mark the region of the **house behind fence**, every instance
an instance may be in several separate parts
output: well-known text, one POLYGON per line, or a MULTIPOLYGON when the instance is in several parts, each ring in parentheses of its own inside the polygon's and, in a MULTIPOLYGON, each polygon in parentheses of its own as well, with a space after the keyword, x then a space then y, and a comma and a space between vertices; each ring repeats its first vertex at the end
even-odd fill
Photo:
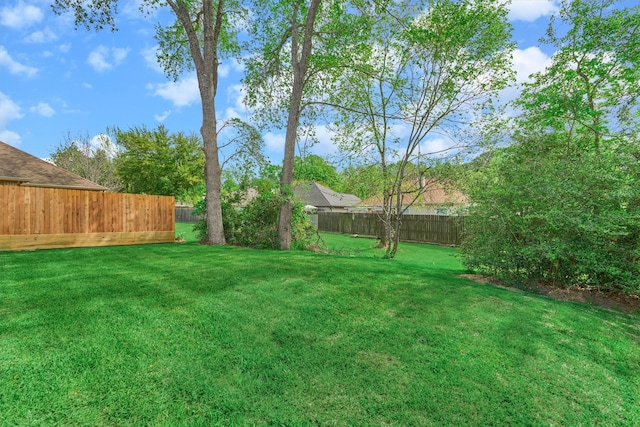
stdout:
MULTIPOLYGON (((459 245, 462 241, 462 237, 464 229, 464 216, 420 215, 403 215, 400 233, 400 240, 407 242, 432 243, 446 245, 459 245)), ((318 229, 321 231, 377 237, 381 235, 383 225, 378 214, 372 213, 354 213, 318 212, 318 229)))

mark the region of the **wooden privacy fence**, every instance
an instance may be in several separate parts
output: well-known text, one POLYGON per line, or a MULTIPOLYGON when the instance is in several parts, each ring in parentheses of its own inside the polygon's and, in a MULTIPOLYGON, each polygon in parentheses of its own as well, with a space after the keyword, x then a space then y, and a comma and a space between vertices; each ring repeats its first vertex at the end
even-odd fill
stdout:
POLYGON ((193 214, 194 207, 175 207, 175 222, 193 223, 197 223, 203 217, 193 214))
MULTIPOLYGON (((400 240, 408 242, 433 243, 447 245, 457 245, 461 244, 464 227, 464 216, 413 215, 403 215, 400 233, 400 240)), ((363 213, 318 212, 318 229, 321 231, 334 232, 346 234, 354 234, 377 237, 381 235, 382 223, 378 214, 363 213)))
POLYGON ((53 188, 0 185, 0 250, 119 245, 150 243, 171 242, 175 241, 175 223, 174 198, 167 196, 139 195, 93 191, 53 188))

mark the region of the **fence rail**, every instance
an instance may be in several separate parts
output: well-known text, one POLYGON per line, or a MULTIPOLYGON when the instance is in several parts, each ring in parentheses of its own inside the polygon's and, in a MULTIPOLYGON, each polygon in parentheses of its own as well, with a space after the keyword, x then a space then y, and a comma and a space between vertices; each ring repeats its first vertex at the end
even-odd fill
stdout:
POLYGON ((51 247, 92 246, 144 243, 166 242, 175 240, 174 197, 117 193, 51 188, 0 185, 0 250, 6 250, 51 247))
MULTIPOLYGON (((464 227, 464 216, 413 215, 403 215, 400 233, 400 240, 408 242, 433 243, 447 245, 457 245, 461 244, 464 227)), ((322 231, 371 236, 381 236, 382 222, 377 214, 363 213, 318 212, 318 229, 322 231)))

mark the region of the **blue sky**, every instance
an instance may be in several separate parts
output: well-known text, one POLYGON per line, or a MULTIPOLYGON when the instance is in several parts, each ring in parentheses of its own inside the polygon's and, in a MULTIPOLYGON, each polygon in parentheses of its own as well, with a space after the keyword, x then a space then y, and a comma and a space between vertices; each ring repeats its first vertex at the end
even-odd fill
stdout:
MULTIPOLYGON (((120 31, 113 33, 106 29, 100 32, 75 29, 72 16, 54 16, 48 0, 3 0, 0 7, 0 140, 36 156, 46 158, 68 136, 88 135, 94 137, 115 126, 125 129, 142 125, 152 128, 161 123, 174 132, 199 133, 201 114, 197 83, 194 75, 185 74, 175 83, 167 79, 156 64, 155 56, 154 23, 171 21, 171 14, 165 10, 146 18, 138 9, 139 0, 121 0, 117 23, 120 31)), ((513 59, 520 83, 531 73, 545 68, 553 52, 547 46, 539 46, 538 39, 544 35, 550 14, 559 9, 556 0, 512 0, 510 18, 514 28, 514 41, 518 44, 513 59)), ((242 102, 242 67, 234 59, 221 64, 217 104, 219 117, 248 117, 242 102)), ((264 135, 268 154, 275 162, 281 162, 285 131, 273 131, 264 135)), ((317 131, 320 142, 310 150, 324 156, 333 150, 328 131, 320 127, 317 131)), ((517 92, 513 88, 504 95, 510 97, 517 92)))

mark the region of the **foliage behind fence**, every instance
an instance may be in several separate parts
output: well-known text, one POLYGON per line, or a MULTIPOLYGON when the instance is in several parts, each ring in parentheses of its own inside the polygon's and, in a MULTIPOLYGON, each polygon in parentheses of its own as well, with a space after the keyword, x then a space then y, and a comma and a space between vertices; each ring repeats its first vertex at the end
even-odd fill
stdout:
MULTIPOLYGON (((400 233, 400 240, 410 242, 433 243, 447 245, 457 245, 461 244, 464 227, 464 216, 415 215, 403 215, 400 233)), ((382 223, 378 215, 369 213, 354 213, 318 212, 318 230, 323 231, 371 236, 381 236, 382 223)))

